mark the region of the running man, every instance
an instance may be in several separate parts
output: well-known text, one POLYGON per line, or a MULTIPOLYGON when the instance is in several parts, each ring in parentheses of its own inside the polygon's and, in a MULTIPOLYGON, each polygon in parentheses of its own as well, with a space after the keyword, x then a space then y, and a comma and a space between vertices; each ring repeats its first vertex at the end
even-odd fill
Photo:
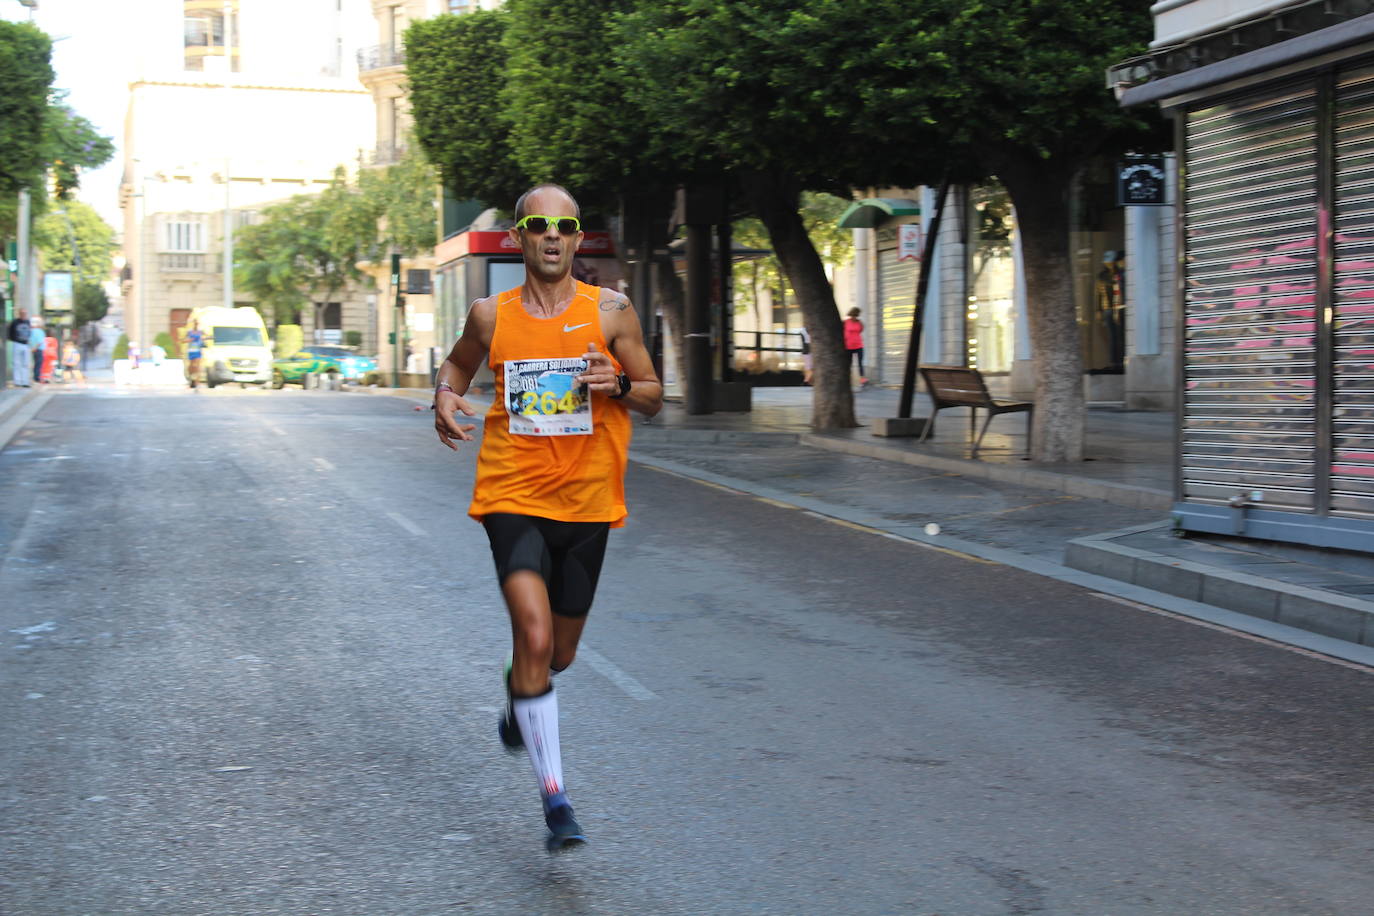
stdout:
POLYGON ((474 424, 457 422, 455 414, 476 415, 464 396, 484 357, 495 375, 494 399, 485 419, 470 515, 485 526, 512 626, 513 652, 505 674, 507 703, 497 731, 509 751, 525 746, 539 782, 551 849, 585 840, 568 799, 562 771, 556 693, 550 676, 571 664, 592 603, 610 528, 623 526, 626 515, 623 481, 631 432, 630 409, 651 417, 662 407, 662 392, 633 307, 623 294, 576 281, 570 274, 581 238, 578 204, 563 187, 546 183, 528 191, 517 201, 511 236, 522 252, 526 274, 524 286, 474 301, 460 337, 438 372, 434 403, 439 441, 456 451, 456 441, 473 441, 474 424))
POLYGON ((196 389, 201 368, 202 352, 204 340, 204 334, 199 329, 196 323, 192 322, 188 327, 185 333, 188 364, 188 381, 191 388, 196 389))

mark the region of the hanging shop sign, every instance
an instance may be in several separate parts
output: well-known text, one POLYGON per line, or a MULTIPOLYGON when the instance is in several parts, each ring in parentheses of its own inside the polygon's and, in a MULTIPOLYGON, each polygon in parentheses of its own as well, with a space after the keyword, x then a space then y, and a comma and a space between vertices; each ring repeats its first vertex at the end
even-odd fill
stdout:
POLYGON ((921 226, 917 224, 903 224, 898 227, 898 240, 897 261, 902 262, 918 262, 922 259, 923 251, 923 242, 921 226))
POLYGON ((1116 197, 1118 206, 1167 206, 1167 173, 1163 156, 1140 156, 1117 163, 1116 197))
POLYGON ((43 277, 43 307, 45 312, 71 312, 73 308, 73 274, 65 271, 47 271, 43 277))

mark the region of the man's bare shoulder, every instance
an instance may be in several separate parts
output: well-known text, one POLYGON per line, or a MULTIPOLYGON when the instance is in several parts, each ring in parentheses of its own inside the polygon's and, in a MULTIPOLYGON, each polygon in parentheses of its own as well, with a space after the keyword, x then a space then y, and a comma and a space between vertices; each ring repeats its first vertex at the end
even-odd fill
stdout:
POLYGON ((469 311, 468 322, 477 322, 482 325, 489 326, 494 326, 497 310, 498 297, 493 295, 474 300, 469 311))
POLYGON ((599 309, 604 312, 611 312, 624 311, 630 309, 631 305, 630 299, 624 294, 610 288, 600 287, 599 309))

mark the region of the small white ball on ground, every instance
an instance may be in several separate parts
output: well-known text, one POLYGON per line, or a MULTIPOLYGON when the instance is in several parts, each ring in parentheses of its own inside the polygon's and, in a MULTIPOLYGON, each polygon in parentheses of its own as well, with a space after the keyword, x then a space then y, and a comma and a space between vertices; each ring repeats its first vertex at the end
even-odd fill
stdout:
POLYGON ((941 529, 939 525, 935 523, 928 523, 924 528, 925 533, 930 536, 934 536, 939 534, 941 529))

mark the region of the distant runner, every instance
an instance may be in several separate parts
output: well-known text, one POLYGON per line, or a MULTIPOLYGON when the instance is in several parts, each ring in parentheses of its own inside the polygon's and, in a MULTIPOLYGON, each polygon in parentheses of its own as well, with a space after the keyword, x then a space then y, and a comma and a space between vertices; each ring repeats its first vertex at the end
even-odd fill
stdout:
POLYGON ((470 515, 485 526, 513 628, 513 652, 504 672, 507 705, 499 723, 499 737, 509 750, 525 746, 539 782, 551 850, 586 840, 569 803, 562 771, 556 693, 550 676, 571 664, 593 600, 610 528, 623 526, 626 513, 623 482, 631 433, 630 409, 651 417, 662 407, 662 387, 646 349, 636 314, 624 294, 575 281, 571 275, 574 255, 582 239, 578 204, 564 188, 549 183, 529 190, 517 201, 511 237, 522 251, 526 273, 524 286, 474 301, 462 334, 438 372, 434 403, 438 438, 452 450, 456 440, 472 442, 475 425, 457 423, 454 414, 476 415, 464 396, 484 357, 495 375, 495 398, 485 420, 470 515))

